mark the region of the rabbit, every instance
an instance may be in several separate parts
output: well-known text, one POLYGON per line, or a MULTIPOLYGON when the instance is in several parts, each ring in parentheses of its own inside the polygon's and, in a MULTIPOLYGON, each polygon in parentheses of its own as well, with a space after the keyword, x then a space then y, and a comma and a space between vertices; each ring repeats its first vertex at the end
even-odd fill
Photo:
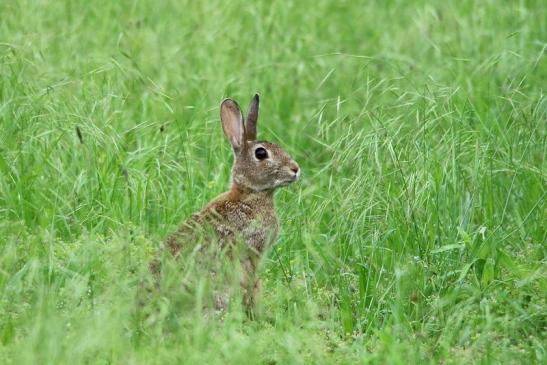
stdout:
MULTIPOLYGON (((207 204, 202 210, 194 214, 183 223, 176 232, 172 233, 165 241, 165 247, 174 257, 183 254, 185 247, 194 247, 199 240, 204 246, 214 245, 227 252, 228 261, 239 260, 242 273, 239 283, 242 290, 244 304, 248 313, 252 313, 255 306, 260 284, 257 274, 257 267, 261 258, 278 237, 279 223, 274 202, 274 193, 279 188, 293 183, 299 179, 301 170, 297 162, 293 159, 278 145, 270 142, 257 140, 257 121, 259 113, 259 95, 255 94, 250 104, 245 122, 238 102, 228 98, 222 101, 220 108, 220 118, 223 131, 233 149, 234 161, 231 173, 231 189, 220 195, 207 204), (237 256, 232 249, 240 241, 244 248, 237 256)), ((214 293, 214 305, 216 310, 226 310, 230 293, 214 293)))

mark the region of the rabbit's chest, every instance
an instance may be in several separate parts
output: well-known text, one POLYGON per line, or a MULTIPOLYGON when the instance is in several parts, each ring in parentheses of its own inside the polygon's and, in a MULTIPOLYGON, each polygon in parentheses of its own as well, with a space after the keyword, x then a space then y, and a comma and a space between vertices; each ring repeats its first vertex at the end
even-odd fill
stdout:
POLYGON ((243 228, 243 233, 242 235, 248 245, 259 252, 262 252, 272 245, 275 241, 278 235, 279 225, 277 217, 273 214, 268 216, 260 216, 251 221, 248 226, 243 228))
POLYGON ((259 252, 263 252, 267 247, 271 246, 277 237, 279 228, 277 216, 273 210, 258 212, 252 206, 248 206, 240 203, 236 209, 230 210, 228 214, 224 214, 224 224, 217 225, 217 232, 223 241, 243 240, 246 244, 259 252))

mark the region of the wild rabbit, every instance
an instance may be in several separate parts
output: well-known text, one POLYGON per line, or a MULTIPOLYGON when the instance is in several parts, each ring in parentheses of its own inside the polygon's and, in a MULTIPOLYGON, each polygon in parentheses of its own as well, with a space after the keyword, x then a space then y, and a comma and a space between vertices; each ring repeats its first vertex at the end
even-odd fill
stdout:
MULTIPOLYGON (((259 97, 257 93, 251 101, 246 121, 237 102, 231 99, 225 99, 220 105, 220 115, 223 131, 231 145, 235 156, 232 172, 230 190, 213 199, 204 209, 194 214, 182 224, 178 230, 168 237, 165 243, 166 248, 176 257, 184 254, 189 247, 192 252, 207 250, 207 246, 213 245, 224 251, 230 262, 239 261, 242 273, 240 281, 245 307, 252 313, 260 283, 256 272, 258 264, 263 254, 273 243, 277 237, 279 225, 274 202, 274 193, 277 188, 288 185, 298 180, 301 172, 298 164, 279 146, 269 142, 257 140, 257 122, 259 111, 259 97), (243 249, 235 250, 239 242, 243 249)), ((229 293, 214 293, 214 304, 217 309, 225 309, 228 302, 229 293)), ((214 260, 208 257, 205 262, 214 260)))

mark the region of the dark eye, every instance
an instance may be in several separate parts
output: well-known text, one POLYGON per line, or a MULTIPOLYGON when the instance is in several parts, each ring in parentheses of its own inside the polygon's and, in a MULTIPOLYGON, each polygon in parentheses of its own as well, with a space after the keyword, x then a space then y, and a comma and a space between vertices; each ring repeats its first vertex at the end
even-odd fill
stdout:
POLYGON ((268 158, 268 153, 265 148, 260 147, 255 150, 255 157, 259 160, 263 160, 267 158, 268 158))

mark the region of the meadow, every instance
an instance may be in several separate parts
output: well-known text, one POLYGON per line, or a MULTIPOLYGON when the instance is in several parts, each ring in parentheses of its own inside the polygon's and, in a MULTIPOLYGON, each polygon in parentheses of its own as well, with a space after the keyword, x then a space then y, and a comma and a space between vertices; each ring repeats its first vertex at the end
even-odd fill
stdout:
POLYGON ((328 1, 99 1, 3 0, 0 7, 0 364, 507 364, 545 364, 547 323, 546 212, 547 42, 547 7, 544 1, 328 1), (236 305, 221 318, 206 318, 177 298, 177 293, 157 294, 146 316, 137 302, 140 281, 147 276, 150 258, 182 220, 228 187, 232 153, 219 125, 219 103, 225 96, 239 100, 245 108, 255 92, 261 93, 260 138, 278 142, 300 163, 303 179, 276 194, 282 229, 280 238, 264 259, 261 271, 264 285, 257 318, 250 321, 236 305))

